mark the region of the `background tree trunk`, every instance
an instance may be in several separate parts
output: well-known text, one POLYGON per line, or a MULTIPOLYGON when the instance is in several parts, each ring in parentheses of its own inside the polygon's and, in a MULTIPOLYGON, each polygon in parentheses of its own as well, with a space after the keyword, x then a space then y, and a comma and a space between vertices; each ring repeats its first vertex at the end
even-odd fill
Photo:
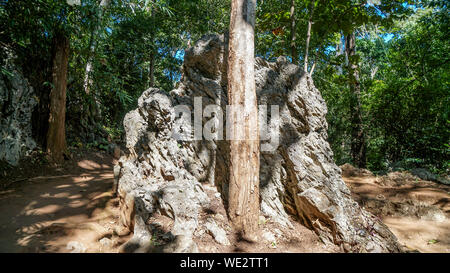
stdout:
POLYGON ((360 84, 358 63, 356 59, 356 53, 355 32, 347 35, 345 49, 346 47, 346 53, 348 60, 348 74, 350 94, 351 124, 351 155, 354 163, 360 168, 366 168, 366 151, 365 136, 362 119, 360 97, 361 89, 360 84))
POLYGON ((91 93, 91 88, 93 84, 92 75, 94 67, 94 63, 97 46, 97 42, 100 32, 104 13, 105 9, 109 4, 110 0, 99 0, 99 6, 97 9, 96 23, 94 27, 91 32, 89 46, 89 52, 88 59, 86 65, 83 85, 85 93, 93 97, 93 101, 88 107, 88 119, 90 124, 95 125, 97 121, 101 119, 101 103, 99 98, 95 91, 91 93))
POLYGON ((311 2, 310 11, 310 16, 309 16, 307 32, 306 43, 305 55, 304 62, 304 71, 307 72, 308 72, 308 63, 309 47, 311 35, 312 22, 314 11, 314 1, 311 2))
POLYGON ((235 229, 246 240, 255 241, 258 226, 259 208, 259 135, 258 116, 254 72, 254 33, 256 0, 232 0, 229 40, 228 71, 228 98, 230 106, 243 106, 243 110, 230 113, 228 122, 230 145, 230 156, 228 213, 235 229))
POLYGON ((102 20, 103 16, 104 10, 109 4, 109 0, 101 0, 99 4, 98 11, 96 19, 96 24, 91 32, 89 46, 89 52, 88 59, 86 65, 83 85, 86 94, 90 94, 90 90, 92 83, 91 75, 93 67, 93 63, 95 55, 97 44, 97 37, 99 33, 102 20))
POLYGON ((49 127, 47 135, 47 151, 49 154, 51 161, 58 163, 62 163, 64 159, 63 155, 66 149, 65 124, 66 102, 67 74, 69 50, 69 41, 65 35, 61 33, 57 33, 54 38, 54 54, 52 68, 52 82, 53 86, 50 95, 50 106, 49 127))
MULTIPOLYGON (((339 42, 336 46, 336 57, 342 55, 344 55, 344 45, 345 37, 341 32, 339 42)), ((343 69, 344 65, 341 64, 337 66, 338 71, 337 72, 338 75, 342 75, 343 73, 343 69)), ((348 66, 348 58, 346 54, 345 57, 345 65, 348 66)))
POLYGON ((149 73, 148 86, 149 88, 154 87, 154 75, 155 59, 155 55, 152 51, 150 54, 149 61, 149 73))
POLYGON ((295 0, 291 0, 290 16, 291 24, 291 49, 292 59, 292 63, 297 64, 298 62, 298 55, 296 45, 296 30, 295 11, 295 0))

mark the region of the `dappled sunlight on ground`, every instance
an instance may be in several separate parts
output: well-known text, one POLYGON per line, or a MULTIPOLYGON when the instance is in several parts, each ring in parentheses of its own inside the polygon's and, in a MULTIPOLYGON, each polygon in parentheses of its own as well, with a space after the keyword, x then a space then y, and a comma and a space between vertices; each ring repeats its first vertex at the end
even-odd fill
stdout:
POLYGON ((119 237, 115 231, 118 221, 118 203, 112 194, 113 178, 112 168, 113 164, 111 157, 99 157, 97 161, 89 160, 84 160, 73 162, 68 175, 53 175, 32 177, 22 184, 18 185, 13 185, 0 193, 0 252, 114 252, 118 245, 122 244, 127 239, 119 237), (108 238, 100 243, 101 238, 108 238))
POLYGON ((450 187, 448 186, 429 181, 425 181, 414 178, 407 174, 396 173, 389 176, 377 177, 377 176, 365 174, 356 174, 349 176, 343 176, 344 180, 352 191, 352 195, 355 200, 366 209, 381 218, 382 220, 398 238, 401 244, 411 251, 428 252, 441 252, 450 253, 450 187))
MULTIPOLYGON (((117 252, 120 246, 133 236, 119 224, 119 204, 112 191, 113 183, 113 161, 111 157, 95 153, 81 156, 79 161, 75 159, 65 164, 63 168, 27 170, 25 179, 15 179, 21 183, 10 183, 0 191, 0 252, 117 252)), ((374 176, 368 173, 344 176, 345 181, 351 190, 353 198, 363 207, 377 216, 388 226, 407 250, 425 252, 450 252, 450 187, 432 182, 415 179, 399 174, 390 178, 374 176)), ((206 252, 240 251, 253 252, 301 252, 314 251, 318 252, 339 251, 327 248, 316 239, 311 232, 294 221, 297 225, 290 236, 292 242, 280 242, 275 248, 262 244, 250 246, 240 243, 228 247, 212 244, 210 238, 196 240, 200 250, 206 252)), ((226 219, 225 210, 219 201, 215 214, 221 214, 226 219)), ((216 200, 213 192, 207 191, 211 200, 216 200)), ((270 231, 276 227, 267 226, 270 231)), ((202 217, 209 217, 206 212, 202 217)))
POLYGON ((104 169, 108 169, 111 167, 105 164, 100 164, 94 161, 85 159, 87 160, 84 160, 80 161, 76 164, 81 168, 87 170, 95 170, 104 169))
POLYGON ((388 225, 391 230, 397 237, 400 241, 405 243, 406 247, 412 250, 418 250, 421 252, 443 252, 450 253, 450 220, 446 220, 442 222, 439 222, 408 217, 384 217, 383 222, 388 225))

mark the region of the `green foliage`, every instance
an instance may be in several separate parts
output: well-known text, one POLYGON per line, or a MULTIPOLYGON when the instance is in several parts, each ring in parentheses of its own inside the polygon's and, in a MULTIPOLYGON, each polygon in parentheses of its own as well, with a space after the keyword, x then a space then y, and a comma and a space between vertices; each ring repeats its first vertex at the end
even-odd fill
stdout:
MULTIPOLYGON (((154 85, 167 91, 172 89, 181 76, 182 53, 188 45, 207 32, 224 32, 227 28, 229 17, 229 0, 157 0, 112 0, 108 1, 92 0, 82 0, 80 5, 68 5, 65 0, 25 0, 23 1, 0 1, 0 62, 6 59, 6 50, 12 50, 17 57, 15 60, 37 91, 37 96, 41 99, 39 125, 48 120, 48 95, 51 89, 52 37, 57 32, 62 32, 70 39, 70 50, 67 95, 67 136, 70 143, 77 143, 74 138, 79 137, 85 142, 99 142, 104 136, 105 131, 100 124, 113 128, 121 128, 125 113, 136 107, 137 100, 143 91, 149 87, 151 57, 154 64, 154 85), (88 62, 92 67, 89 76, 92 82, 91 91, 87 94, 85 88, 86 74, 88 62), (99 3, 108 3, 101 7, 99 3)), ((40 143, 45 143, 45 124, 42 128, 40 143)), ((10 76, 10 72, 2 67, 1 74, 10 76)))
MULTIPOLYGON (((421 8, 411 17, 393 22, 394 37, 388 41, 384 39, 383 30, 367 26, 359 29, 358 34, 357 47, 360 58, 362 93, 361 103, 363 111, 364 127, 367 134, 367 150, 368 168, 375 170, 386 169, 396 164, 408 168, 423 166, 437 170, 448 170, 449 152, 448 145, 450 136, 448 119, 449 113, 449 74, 448 11, 444 8, 421 8)), ((348 117, 351 110, 345 101, 348 93, 345 83, 339 82, 339 61, 332 63, 335 67, 319 68, 314 77, 327 102, 329 109, 328 120, 330 124, 329 134, 332 147, 339 163, 349 162, 348 145, 350 139, 348 117)))
MULTIPOLYGON (((449 30, 447 1, 439 0, 417 1, 390 0, 386 1, 340 0, 295 0, 296 46, 300 63, 304 59, 307 27, 313 3, 314 11, 310 49, 309 68, 315 64, 314 81, 328 105, 329 141, 338 164, 350 162, 351 122, 350 94, 346 64, 350 61, 359 64, 361 85, 361 108, 363 115, 363 126, 367 136, 367 153, 368 167, 373 170, 384 170, 396 163, 406 168, 424 166, 440 171, 448 171, 450 162, 449 73, 449 30), (356 32, 357 54, 349 60, 343 54, 343 35, 356 32)), ((9 51, 14 53, 16 62, 35 89, 40 103, 36 112, 39 116, 33 119, 35 137, 45 139, 45 123, 48 119, 48 95, 52 87, 51 83, 52 37, 57 33, 64 33, 70 40, 70 52, 67 97, 67 123, 69 143, 75 146, 91 146, 107 150, 107 135, 117 142, 123 134, 123 120, 124 114, 136 107, 137 101, 142 92, 150 86, 150 71, 153 66, 154 86, 170 91, 180 79, 184 50, 204 34, 216 32, 223 33, 228 31, 230 0, 109 0, 108 5, 100 6, 100 0, 82 0, 80 5, 69 6, 65 0, 24 0, 20 1, 0 1, 0 76, 12 76, 3 66, 9 51), (92 92, 86 93, 84 85, 88 62, 92 64, 90 75, 92 92)), ((282 55, 291 55, 291 21, 290 16, 291 0, 258 0, 256 28, 256 55, 272 60, 282 55)))

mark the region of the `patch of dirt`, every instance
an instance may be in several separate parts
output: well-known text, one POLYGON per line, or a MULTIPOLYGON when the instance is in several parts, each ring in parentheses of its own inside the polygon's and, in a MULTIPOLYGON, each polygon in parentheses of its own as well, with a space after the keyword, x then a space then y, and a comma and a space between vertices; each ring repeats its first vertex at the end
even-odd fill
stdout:
POLYGON ((298 223, 295 219, 291 219, 293 226, 292 228, 285 227, 268 219, 259 222, 260 229, 258 235, 259 241, 255 243, 243 240, 238 235, 231 232, 231 228, 228 223, 220 222, 221 216, 213 215, 216 222, 220 226, 224 227, 230 242, 229 246, 222 245, 216 242, 212 236, 207 231, 203 231, 200 235, 193 239, 197 243, 200 252, 211 253, 231 253, 235 252, 240 253, 324 253, 342 252, 334 245, 327 245, 322 242, 315 233, 298 223), (268 233, 272 234, 276 240, 267 240, 264 235, 268 233))
POLYGON ((380 218, 391 230, 408 251, 431 252, 439 252, 450 253, 450 186, 422 180, 412 175, 408 172, 393 172, 383 176, 375 176, 369 171, 357 169, 347 164, 342 167, 344 180, 350 189, 353 197, 360 205, 380 218))
POLYGON ((119 211, 118 206, 118 200, 114 198, 112 190, 113 182, 113 161, 112 156, 99 152, 77 151, 73 159, 65 162, 62 166, 54 167, 33 162, 25 162, 19 167, 8 170, 7 175, 0 178, 0 233, 0 252, 116 252, 117 248, 131 237, 117 228, 119 211))

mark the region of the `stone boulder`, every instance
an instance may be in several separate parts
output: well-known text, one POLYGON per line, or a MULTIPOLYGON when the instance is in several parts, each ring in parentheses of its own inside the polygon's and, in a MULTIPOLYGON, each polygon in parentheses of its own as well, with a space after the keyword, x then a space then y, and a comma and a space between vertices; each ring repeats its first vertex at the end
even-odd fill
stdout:
POLYGON ((5 161, 11 165, 16 166, 21 158, 28 154, 32 150, 37 146, 32 136, 32 127, 31 118, 34 108, 38 102, 33 89, 16 66, 11 63, 13 57, 9 56, 6 60, 6 64, 1 68, 10 73, 0 73, 0 80, 0 160, 5 161))
MULTIPOLYGON (((193 135, 186 126, 186 121, 173 110, 176 105, 187 105, 196 114, 194 107, 195 97, 200 97, 202 112, 207 105, 218 105, 225 111, 227 101, 226 60, 226 42, 223 36, 209 35, 204 37, 191 48, 186 51, 182 78, 177 88, 168 93, 154 88, 145 91, 139 99, 138 108, 128 113, 124 119, 127 147, 126 155, 120 158, 116 178, 118 195, 121 201, 121 209, 126 211, 121 222, 135 231, 133 236, 138 237, 142 226, 137 227, 131 223, 151 224, 146 222, 152 214, 159 212, 174 219, 172 234, 190 236, 199 226, 198 213, 208 207, 209 201, 203 189, 204 184, 216 186, 226 206, 227 199, 228 147, 226 140, 176 140, 171 133, 175 127, 179 131, 184 128, 186 135, 193 135), (135 205, 126 205, 132 200, 135 205)), ((326 104, 310 77, 299 67, 288 62, 285 57, 279 57, 276 62, 268 62, 260 58, 255 60, 256 86, 259 105, 275 105, 279 106, 278 145, 273 145, 276 134, 269 134, 273 138, 262 141, 261 145, 271 145, 276 149, 261 152, 260 180, 261 214, 287 227, 292 227, 289 215, 294 215, 302 224, 316 232, 323 242, 339 245, 346 252, 395 252, 400 251, 397 239, 382 222, 359 206, 352 198, 349 190, 341 178, 341 169, 334 163, 333 154, 327 139, 326 104)), ((203 123, 220 118, 203 116, 203 123)), ((270 125, 270 129, 277 128, 270 125)))

